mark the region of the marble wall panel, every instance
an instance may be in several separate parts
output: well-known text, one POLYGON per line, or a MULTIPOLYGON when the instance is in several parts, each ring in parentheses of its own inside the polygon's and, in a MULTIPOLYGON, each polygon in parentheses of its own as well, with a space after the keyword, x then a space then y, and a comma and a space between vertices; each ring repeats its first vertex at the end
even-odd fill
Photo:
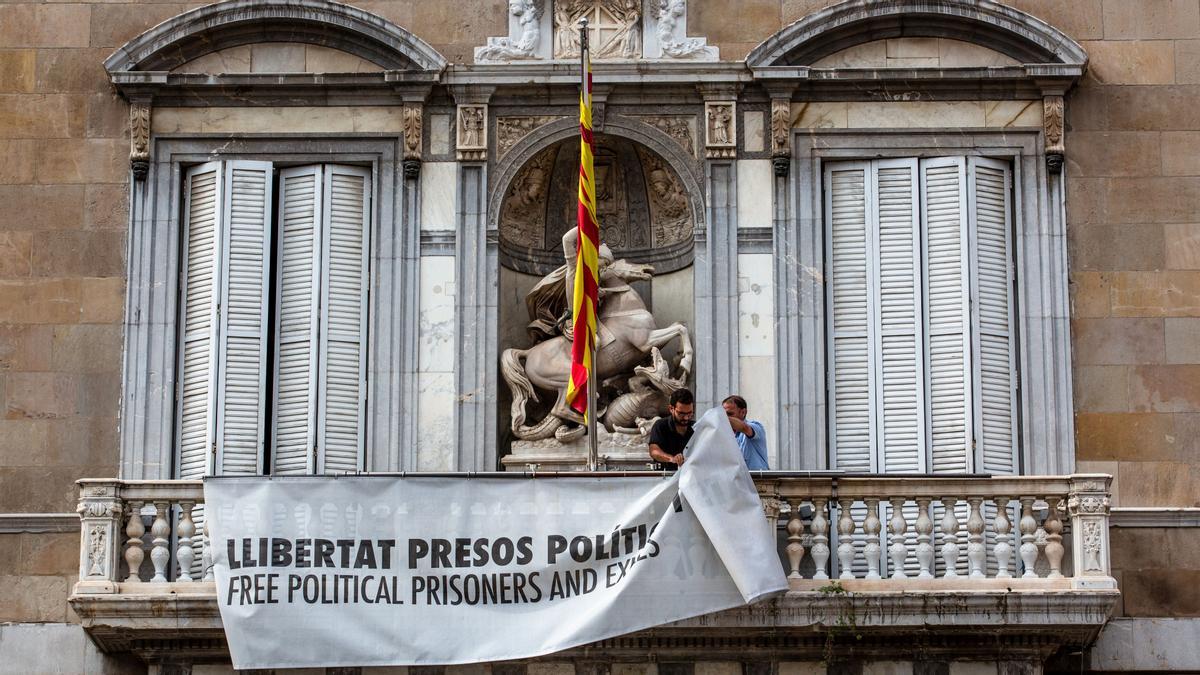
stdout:
POLYGON ((420 221, 422 230, 435 231, 455 230, 455 186, 457 166, 454 162, 427 162, 422 165, 420 177, 421 199, 421 208, 420 221))
POLYGON ((453 424, 455 387, 454 374, 454 307, 455 261, 451 256, 422 257, 420 280, 420 333, 417 384, 418 390, 416 418, 421 429, 417 436, 417 469, 424 471, 452 470, 453 466, 454 447, 453 424))
POLYGON ((765 121, 765 113, 761 111, 745 111, 742 117, 742 128, 744 148, 747 152, 762 152, 765 147, 765 137, 764 133, 765 121))
POLYGON ((771 227, 773 215, 773 194, 774 178, 771 161, 767 159, 737 160, 737 224, 739 228, 756 227, 771 227))

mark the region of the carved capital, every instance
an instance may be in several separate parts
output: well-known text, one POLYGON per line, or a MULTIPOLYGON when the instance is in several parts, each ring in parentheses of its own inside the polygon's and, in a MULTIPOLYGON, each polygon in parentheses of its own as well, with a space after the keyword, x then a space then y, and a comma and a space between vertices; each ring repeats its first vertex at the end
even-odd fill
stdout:
POLYGON ((462 104, 457 106, 456 156, 459 161, 478 161, 485 160, 487 156, 487 104, 462 104))
POLYGON ((1064 100, 1062 95, 1050 95, 1043 98, 1043 124, 1045 144, 1045 152, 1048 169, 1053 173, 1061 172, 1065 154, 1064 113, 1064 100))
POLYGON ((791 151, 790 141, 791 121, 791 99, 776 98, 771 100, 771 114, 770 118, 771 130, 771 154, 774 172, 778 176, 787 176, 790 167, 791 151))
POLYGON ((1110 511, 1110 501, 1107 495, 1082 495, 1076 494, 1069 497, 1067 504, 1068 514, 1073 517, 1084 515, 1108 515, 1110 511))
POLYGON ((736 158, 736 103, 733 101, 705 102, 705 153, 707 158, 736 158))
POLYGON ((139 181, 144 180, 148 172, 151 113, 151 104, 147 101, 133 101, 130 107, 130 159, 132 171, 135 179, 139 181))

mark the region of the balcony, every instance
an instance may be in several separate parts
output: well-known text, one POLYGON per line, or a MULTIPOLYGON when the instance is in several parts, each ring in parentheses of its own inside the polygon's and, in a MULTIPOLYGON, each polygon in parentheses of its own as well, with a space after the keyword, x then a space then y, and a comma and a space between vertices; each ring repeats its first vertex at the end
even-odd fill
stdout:
MULTIPOLYGON (((767 517, 778 533, 780 562, 789 580, 790 592, 769 602, 670 624, 573 651, 578 656, 635 654, 738 653, 751 646, 794 658, 823 659, 937 651, 961 656, 979 648, 1041 661, 1062 648, 1079 648, 1094 640, 1120 595, 1109 570, 1109 476, 1092 474, 1049 477, 844 477, 764 472, 755 478, 767 517)), ((148 662, 227 659, 214 583, 208 568, 206 541, 193 515, 204 500, 201 481, 79 480, 81 529, 80 573, 70 601, 86 630, 105 652, 133 651, 148 662)))

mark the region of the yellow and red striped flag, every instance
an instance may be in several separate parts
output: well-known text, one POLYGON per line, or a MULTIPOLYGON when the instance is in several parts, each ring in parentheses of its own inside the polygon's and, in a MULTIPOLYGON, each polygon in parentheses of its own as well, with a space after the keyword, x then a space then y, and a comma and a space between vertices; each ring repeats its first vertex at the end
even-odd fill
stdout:
POLYGON ((597 329, 599 225, 596 213, 591 104, 592 79, 589 57, 585 46, 582 54, 583 76, 580 98, 580 169, 578 187, 578 232, 572 305, 573 331, 571 375, 567 391, 567 403, 579 413, 587 415, 589 395, 588 383, 591 370, 597 329))

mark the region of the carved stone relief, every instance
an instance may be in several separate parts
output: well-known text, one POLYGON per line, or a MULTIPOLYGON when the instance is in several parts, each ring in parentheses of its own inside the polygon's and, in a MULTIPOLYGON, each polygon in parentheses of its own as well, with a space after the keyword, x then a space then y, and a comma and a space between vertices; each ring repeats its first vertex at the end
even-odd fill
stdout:
POLYGON ((486 46, 476 48, 474 53, 476 62, 503 62, 536 58, 541 38, 541 22, 544 12, 544 0, 508 0, 509 12, 515 20, 518 27, 517 33, 506 37, 489 37, 486 46))
POLYGON ((586 17, 589 21, 589 45, 593 59, 632 59, 641 57, 641 41, 642 21, 640 0, 554 0, 554 58, 562 59, 578 57, 580 52, 579 21, 586 17))
POLYGON ((458 105, 457 118, 456 150, 458 160, 482 160, 486 158, 487 140, 486 136, 487 118, 487 106, 480 104, 458 105))
POLYGON ((639 148, 639 152, 646 176, 651 214, 651 226, 654 247, 663 247, 684 241, 691 236, 693 226, 687 196, 679 179, 665 164, 661 159, 652 153, 639 148))
POLYGON ((556 152, 555 146, 543 150, 533 157, 519 172, 507 191, 500 214, 500 227, 505 240, 515 245, 532 249, 543 249, 546 220, 546 199, 556 152))
POLYGON ((706 156, 710 158, 731 158, 736 156, 735 103, 731 102, 706 102, 705 106, 706 128, 706 156))
POLYGON ((403 168, 406 177, 415 178, 419 173, 422 156, 422 142, 423 114, 422 107, 418 105, 406 105, 403 109, 402 117, 404 146, 403 159, 403 168))
POLYGON ((1053 173, 1061 172, 1065 155, 1064 132, 1064 101, 1062 96, 1046 96, 1043 100, 1043 119, 1047 168, 1053 173))
POLYGON ((1082 534, 1084 555, 1084 571, 1104 571, 1099 561, 1102 548, 1102 538, 1101 523, 1091 520, 1083 524, 1082 534))
MULTIPOLYGON (((692 204, 678 175, 659 155, 629 140, 597 133, 594 162, 597 210, 602 239, 620 256, 639 262, 653 262, 658 274, 676 270, 689 264, 693 224, 692 204)), ((578 143, 567 139, 537 153, 516 173, 503 196, 498 221, 501 261, 510 268, 530 274, 545 274, 562 264, 559 248, 563 235, 574 226, 577 214, 578 143)))
POLYGON ((694 117, 687 115, 658 115, 654 116, 632 116, 642 122, 655 127, 675 140, 686 150, 689 155, 695 157, 695 148, 693 124, 694 117))
POLYGON ((144 179, 148 173, 151 112, 151 107, 149 103, 136 101, 130 104, 130 159, 132 171, 135 179, 140 181, 144 179))
POLYGON ((557 119, 555 116, 520 116, 516 117, 497 117, 496 138, 496 145, 497 159, 501 158, 519 141, 534 130, 557 119))
POLYGON ((104 525, 94 525, 89 529, 87 554, 88 558, 87 577, 105 577, 106 551, 106 529, 104 525))

